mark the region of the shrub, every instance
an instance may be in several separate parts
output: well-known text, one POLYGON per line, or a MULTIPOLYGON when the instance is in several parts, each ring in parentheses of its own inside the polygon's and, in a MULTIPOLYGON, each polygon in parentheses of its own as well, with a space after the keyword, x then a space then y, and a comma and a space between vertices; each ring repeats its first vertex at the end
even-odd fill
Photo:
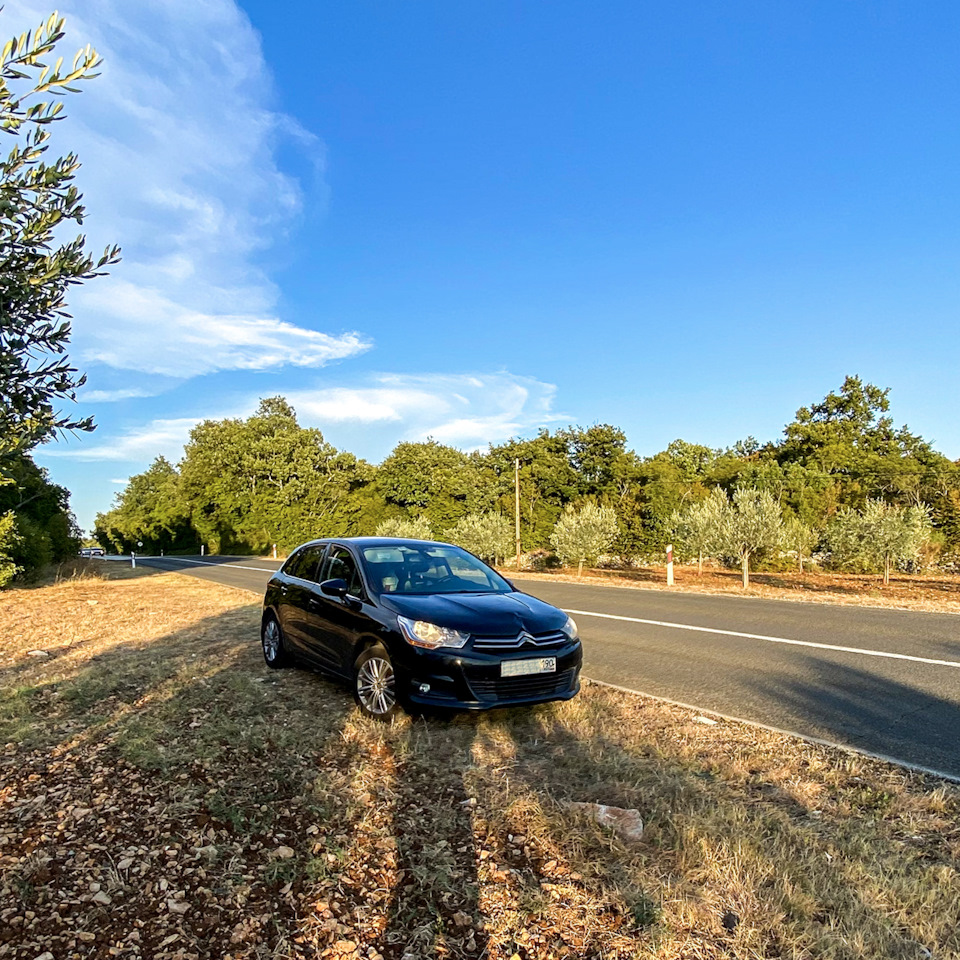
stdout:
POLYGON ((20 569, 14 561, 13 556, 19 545, 20 539, 17 529, 16 518, 12 511, 0 516, 0 588, 6 586, 20 569))

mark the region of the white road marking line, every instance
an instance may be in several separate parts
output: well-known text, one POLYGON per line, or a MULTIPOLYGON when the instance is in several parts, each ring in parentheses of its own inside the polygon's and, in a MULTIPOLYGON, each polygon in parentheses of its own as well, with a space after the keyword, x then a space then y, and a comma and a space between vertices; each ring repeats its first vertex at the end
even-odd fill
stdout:
POLYGON ((960 661, 945 660, 920 657, 890 652, 796 640, 785 638, 762 635, 684 624, 608 614, 589 611, 567 609, 566 612, 573 615, 594 617, 696 632, 708 633, 757 640, 787 645, 793 645, 868 656, 901 660, 956 668, 960 668, 960 661))
POLYGON ((259 568, 240 564, 220 563, 205 561, 199 561, 176 557, 164 556, 166 557, 138 557, 139 560, 153 559, 164 560, 213 566, 218 567, 233 567, 239 569, 261 572, 277 573, 277 569, 269 568, 259 568))

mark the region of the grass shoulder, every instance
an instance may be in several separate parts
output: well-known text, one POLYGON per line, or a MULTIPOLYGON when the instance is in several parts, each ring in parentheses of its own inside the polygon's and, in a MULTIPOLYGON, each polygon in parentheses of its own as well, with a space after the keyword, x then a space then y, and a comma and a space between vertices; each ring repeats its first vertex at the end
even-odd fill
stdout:
POLYGON ((8 626, 0 657, 0 952, 14 957, 83 954, 254 958, 263 956, 454 957, 899 957, 960 955, 960 787, 735 722, 707 723, 687 709, 589 684, 574 702, 446 720, 405 719, 386 727, 362 719, 347 692, 306 671, 267 671, 257 645, 259 607, 246 592, 179 575, 107 565, 101 575, 0 593, 0 615, 8 626), (642 840, 630 843, 564 806, 569 801, 594 801, 639 809, 646 824, 642 840))

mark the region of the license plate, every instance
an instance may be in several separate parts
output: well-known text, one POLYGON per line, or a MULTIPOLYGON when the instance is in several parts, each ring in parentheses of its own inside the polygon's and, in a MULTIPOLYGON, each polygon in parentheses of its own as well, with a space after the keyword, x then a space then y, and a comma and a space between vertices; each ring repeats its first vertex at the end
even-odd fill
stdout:
POLYGON ((501 677, 512 677, 556 672, 556 657, 545 657, 528 660, 514 660, 501 662, 501 677))

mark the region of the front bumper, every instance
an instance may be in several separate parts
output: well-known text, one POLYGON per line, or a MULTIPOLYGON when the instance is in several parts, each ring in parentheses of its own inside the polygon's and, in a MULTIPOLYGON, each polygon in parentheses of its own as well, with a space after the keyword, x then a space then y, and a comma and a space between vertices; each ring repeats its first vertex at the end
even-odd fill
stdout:
POLYGON ((579 640, 556 647, 511 651, 507 654, 482 653, 469 650, 431 651, 409 648, 409 653, 394 664, 401 697, 410 705, 472 711, 481 711, 499 707, 531 704, 572 699, 580 690, 579 676, 582 663, 582 648, 579 640), (535 659, 543 657, 556 657, 556 672, 505 678, 501 677, 501 661, 535 659), (420 692, 423 685, 429 685, 429 691, 420 692))

